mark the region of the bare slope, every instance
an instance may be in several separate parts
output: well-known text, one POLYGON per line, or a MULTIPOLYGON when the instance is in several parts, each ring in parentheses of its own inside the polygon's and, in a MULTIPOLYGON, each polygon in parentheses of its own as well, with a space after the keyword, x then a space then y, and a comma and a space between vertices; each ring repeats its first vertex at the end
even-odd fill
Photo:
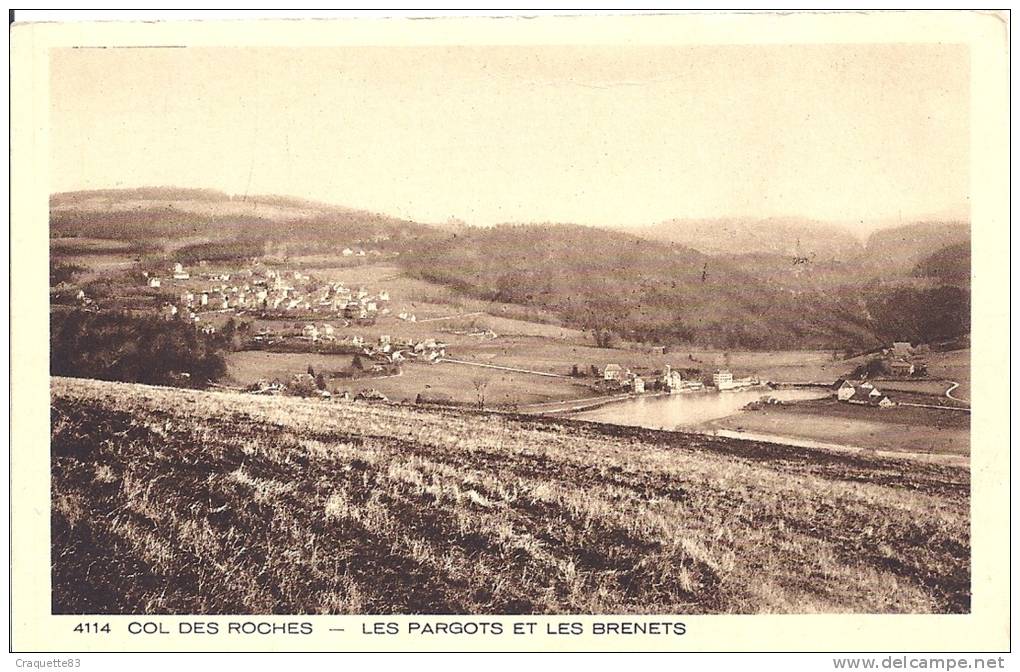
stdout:
POLYGON ((961 469, 822 453, 730 440, 533 419, 421 411, 406 408, 266 398, 55 378, 52 385, 53 605, 54 613, 423 613, 962 612, 969 611, 969 475, 961 469))

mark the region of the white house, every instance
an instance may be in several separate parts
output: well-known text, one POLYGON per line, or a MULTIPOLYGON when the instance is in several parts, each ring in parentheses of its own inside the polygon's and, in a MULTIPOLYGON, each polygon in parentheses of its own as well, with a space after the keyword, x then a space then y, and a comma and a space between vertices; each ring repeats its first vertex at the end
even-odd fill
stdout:
POLYGON ((157 288, 161 287, 161 280, 157 277, 151 277, 148 281, 148 286, 152 288, 157 288))
POLYGON ((603 376, 604 380, 620 380, 622 376, 622 369, 618 364, 612 363, 607 365, 606 365, 603 371, 603 376))
POLYGON ((715 370, 713 374, 713 385, 719 390, 724 390, 733 389, 735 385, 734 384, 732 372, 725 369, 715 370))
POLYGON ((669 392, 674 393, 680 391, 683 385, 683 380, 680 372, 673 370, 671 366, 666 364, 663 371, 662 382, 663 385, 669 392))
POLYGON ((190 278, 190 274, 184 270, 184 266, 178 262, 174 264, 173 271, 173 278, 179 280, 186 280, 190 278))
POLYGON ((836 388, 836 396, 839 401, 847 401, 855 394, 855 386, 846 380, 842 380, 840 384, 836 388))

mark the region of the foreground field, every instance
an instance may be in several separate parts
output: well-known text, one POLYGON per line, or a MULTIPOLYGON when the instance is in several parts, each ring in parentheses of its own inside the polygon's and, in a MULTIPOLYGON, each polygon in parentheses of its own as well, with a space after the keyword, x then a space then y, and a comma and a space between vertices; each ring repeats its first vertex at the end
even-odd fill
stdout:
POLYGON ((200 392, 67 379, 52 379, 52 569, 54 613, 549 613, 968 612, 970 604, 969 473, 962 469, 698 436, 564 421, 200 392))

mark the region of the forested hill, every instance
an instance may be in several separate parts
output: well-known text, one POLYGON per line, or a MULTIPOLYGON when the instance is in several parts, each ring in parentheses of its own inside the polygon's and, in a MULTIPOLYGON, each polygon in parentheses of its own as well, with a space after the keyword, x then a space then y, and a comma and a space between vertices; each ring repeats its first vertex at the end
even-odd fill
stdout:
POLYGON ((213 190, 147 187, 134 189, 118 189, 57 193, 50 197, 50 236, 113 239, 174 247, 184 241, 226 241, 239 244, 286 243, 297 249, 326 252, 335 251, 349 245, 371 243, 376 247, 397 248, 418 237, 431 235, 431 227, 382 214, 284 196, 233 196, 213 190))
POLYGON ((446 285, 478 298, 544 307, 557 313, 565 323, 595 331, 608 330, 623 338, 655 343, 691 343, 719 347, 770 348, 868 348, 895 339, 926 341, 952 338, 969 330, 969 293, 963 289, 874 280, 863 274, 852 275, 853 282, 822 288, 805 282, 802 288, 790 283, 778 284, 724 258, 711 256, 677 245, 657 242, 619 232, 571 225, 551 224, 543 225, 506 225, 489 228, 464 227, 421 245, 414 252, 401 257, 408 274, 446 285))
POLYGON ((957 243, 943 248, 921 259, 915 266, 913 270, 913 276, 933 279, 946 284, 954 284, 969 286, 971 270, 971 251, 969 243, 957 243))
POLYGON ((837 347, 878 343, 859 293, 779 290, 724 261, 677 245, 656 242, 623 233, 570 225, 507 225, 490 228, 464 228, 402 257, 404 266, 411 275, 450 286, 475 297, 543 307, 555 311, 569 324, 593 330, 608 329, 623 337, 652 342, 691 342, 722 347, 837 347))

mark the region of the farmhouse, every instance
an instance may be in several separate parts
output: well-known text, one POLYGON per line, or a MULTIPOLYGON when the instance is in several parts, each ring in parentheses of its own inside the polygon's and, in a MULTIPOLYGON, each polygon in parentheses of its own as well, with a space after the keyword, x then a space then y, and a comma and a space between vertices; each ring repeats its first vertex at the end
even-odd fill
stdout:
POLYGON ((893 375, 900 376, 909 376, 914 374, 915 370, 915 364, 905 359, 894 359, 888 362, 888 365, 893 375))
POLYGON ((631 382, 631 388, 634 393, 645 393, 645 381, 639 376, 635 376, 631 382))
POLYGON ((891 354, 898 358, 905 358, 912 354, 913 350, 910 342, 894 342, 891 349, 891 354))
POLYGON ((866 382, 856 385, 844 380, 836 390, 837 400, 852 404, 874 406, 885 408, 895 406, 896 403, 870 383, 866 382))
POLYGON ((833 386, 836 398, 840 401, 846 401, 852 397, 856 390, 855 386, 847 380, 841 378, 836 381, 833 386))
POLYGON ((148 286, 152 288, 157 288, 161 287, 161 282, 160 278, 156 277, 151 277, 148 281, 148 286))
POLYGON ((606 365, 603 371, 603 376, 604 380, 614 380, 618 381, 621 380, 622 374, 622 370, 620 366, 614 363, 606 365))

